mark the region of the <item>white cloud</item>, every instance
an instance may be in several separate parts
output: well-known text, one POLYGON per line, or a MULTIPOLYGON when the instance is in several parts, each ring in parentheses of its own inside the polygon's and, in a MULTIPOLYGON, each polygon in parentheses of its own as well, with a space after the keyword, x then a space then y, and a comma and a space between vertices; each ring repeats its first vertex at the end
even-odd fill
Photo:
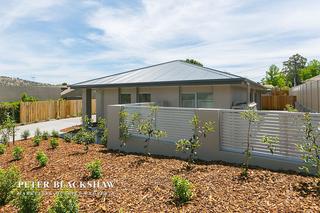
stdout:
POLYGON ((36 80, 57 83, 65 81, 70 82, 75 82, 130 69, 176 59, 194 58, 199 60, 207 66, 241 75, 258 81, 262 78, 268 66, 274 63, 279 65, 292 54, 299 53, 310 59, 319 57, 320 42, 319 13, 320 2, 315 0, 302 1, 294 0, 273 1, 203 0, 199 1, 189 0, 164 0, 160 1, 142 0, 139 5, 135 5, 116 2, 117 6, 98 0, 89 0, 77 1, 77 5, 71 0, 16 0, 8 1, 0 0, 0 75, 6 75, 29 78, 36 77, 36 80), (53 31, 32 26, 35 21, 43 22, 54 29, 53 31))
POLYGON ((169 0, 159 1, 150 1, 144 0, 142 4, 142 9, 138 10, 129 8, 123 8, 101 7, 88 18, 88 24, 103 31, 104 35, 94 38, 112 48, 111 52, 103 53, 98 57, 115 59, 126 57, 136 57, 148 64, 175 59, 183 59, 189 57, 197 58, 205 64, 217 68, 224 68, 228 71, 232 71, 257 80, 263 75, 266 68, 273 63, 281 64, 284 59, 297 52, 309 57, 317 57, 320 42, 317 38, 320 34, 320 28, 316 27, 320 18, 318 11, 320 5, 318 1, 289 1, 275 2, 267 1, 259 3, 252 1, 213 1, 209 0, 197 1, 173 1, 169 0), (196 44, 178 46, 174 45, 185 38, 197 40, 196 44), (310 36, 310 38, 298 39, 302 36, 310 36), (256 5, 250 9, 251 4, 256 5))

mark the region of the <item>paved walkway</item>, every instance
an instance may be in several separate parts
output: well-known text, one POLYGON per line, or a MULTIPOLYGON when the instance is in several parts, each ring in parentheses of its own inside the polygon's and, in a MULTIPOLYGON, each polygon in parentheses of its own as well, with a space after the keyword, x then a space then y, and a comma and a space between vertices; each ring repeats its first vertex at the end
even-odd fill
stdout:
POLYGON ((50 134, 52 130, 56 130, 59 131, 62 129, 73 126, 81 124, 81 117, 74 117, 76 118, 71 118, 56 120, 41 122, 29 124, 17 127, 16 136, 16 140, 20 140, 21 138, 21 133, 25 130, 29 130, 31 134, 30 138, 31 137, 33 137, 35 132, 37 128, 39 128, 41 132, 46 131, 48 131, 50 134))

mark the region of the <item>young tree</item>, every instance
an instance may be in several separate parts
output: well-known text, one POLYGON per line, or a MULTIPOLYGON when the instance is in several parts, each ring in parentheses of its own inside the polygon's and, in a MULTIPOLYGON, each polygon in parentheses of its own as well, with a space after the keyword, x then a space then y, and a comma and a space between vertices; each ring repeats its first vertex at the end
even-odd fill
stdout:
MULTIPOLYGON (((303 166, 299 168, 307 173, 310 173, 312 169, 313 170, 314 170, 317 177, 320 178, 320 142, 319 140, 320 136, 320 132, 319 127, 315 127, 312 123, 311 117, 309 113, 305 113, 304 116, 304 142, 303 144, 299 144, 298 143, 297 148, 303 153, 301 158, 304 162, 304 166, 303 166)), ((319 179, 319 183, 320 185, 320 181, 319 179)))
POLYGON ((296 55, 291 56, 287 61, 283 62, 283 70, 287 77, 287 79, 290 87, 291 86, 295 86, 301 84, 300 73, 303 68, 305 68, 305 67, 307 60, 307 59, 302 56, 298 54, 294 54, 296 55))
POLYGON ((127 111, 125 111, 123 107, 122 107, 119 113, 119 137, 120 143, 121 141, 120 148, 121 148, 125 147, 128 139, 129 139, 130 135, 129 130, 128 115, 129 115, 127 111))
POLYGON ((149 154, 150 155, 149 149, 150 141, 151 143, 151 138, 159 139, 166 136, 166 132, 158 129, 155 127, 156 115, 157 110, 158 112, 158 107, 156 106, 150 106, 149 111, 150 109, 149 115, 144 119, 140 119, 136 122, 138 122, 137 129, 138 133, 143 135, 146 136, 144 148, 146 158, 149 154))
MULTIPOLYGON (((240 113, 241 118, 247 121, 248 121, 248 125, 247 138, 246 147, 244 152, 244 156, 243 169, 241 175, 242 177, 246 177, 248 176, 249 162, 250 159, 252 154, 253 147, 251 143, 252 131, 252 127, 255 123, 260 121, 262 119, 259 115, 256 109, 256 104, 254 103, 249 104, 249 105, 247 110, 240 113)), ((263 136, 261 140, 262 143, 266 144, 268 148, 273 155, 275 147, 274 145, 280 142, 278 137, 267 136, 263 136)))
POLYGON ((15 121, 9 113, 7 113, 4 121, 0 126, 1 139, 3 143, 8 143, 11 135, 13 139, 13 144, 15 141, 15 131, 16 125, 15 121))
POLYGON ((192 136, 188 139, 180 139, 176 144, 176 150, 178 151, 187 152, 189 153, 188 162, 189 169, 192 162, 193 164, 194 160, 194 159, 197 154, 196 150, 201 146, 201 140, 202 138, 206 138, 207 135, 215 130, 214 122, 210 121, 206 122, 201 122, 199 119, 198 115, 194 115, 191 120, 191 123, 193 127, 193 132, 192 136))

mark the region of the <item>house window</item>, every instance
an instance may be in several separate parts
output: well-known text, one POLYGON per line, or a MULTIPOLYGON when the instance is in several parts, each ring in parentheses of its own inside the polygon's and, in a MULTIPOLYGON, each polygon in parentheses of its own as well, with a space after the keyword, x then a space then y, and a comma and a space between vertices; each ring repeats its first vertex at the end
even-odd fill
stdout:
POLYGON ((195 104, 196 94, 181 94, 181 101, 182 107, 188 107, 192 108, 196 107, 195 104))
POLYGON ((198 93, 197 96, 197 108, 213 108, 213 94, 211 93, 198 93))
POLYGON ((189 94, 181 94, 181 105, 182 107, 199 108, 212 108, 213 106, 213 94, 211 93, 191 93, 189 94))
POLYGON ((138 102, 142 103, 143 102, 151 102, 151 94, 139 94, 138 97, 138 102))
POLYGON ((120 94, 120 104, 127 104, 131 103, 131 94, 120 94))

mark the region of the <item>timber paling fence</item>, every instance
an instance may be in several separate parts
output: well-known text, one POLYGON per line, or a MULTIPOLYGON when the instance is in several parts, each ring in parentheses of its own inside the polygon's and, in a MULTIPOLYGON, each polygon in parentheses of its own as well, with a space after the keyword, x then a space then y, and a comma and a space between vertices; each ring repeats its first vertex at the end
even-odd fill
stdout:
MULTIPOLYGON (((25 102, 21 102, 20 107, 20 123, 31 123, 40 121, 44 121, 52 119, 57 119, 73 117, 81 116, 82 112, 82 100, 52 100, 48 101, 25 102)), ((92 99, 92 113, 95 114, 96 112, 96 101, 92 99)))
POLYGON ((262 97, 261 95, 261 108, 264 110, 284 110, 286 105, 289 104, 293 106, 295 105, 296 100, 296 96, 280 95, 270 95, 272 96, 267 95, 263 95, 262 97))
POLYGON ((290 89, 290 94, 293 95, 297 96, 297 102, 299 106, 300 104, 305 111, 316 112, 320 112, 320 80, 316 80, 314 81, 308 81, 305 83, 297 86, 290 89))

